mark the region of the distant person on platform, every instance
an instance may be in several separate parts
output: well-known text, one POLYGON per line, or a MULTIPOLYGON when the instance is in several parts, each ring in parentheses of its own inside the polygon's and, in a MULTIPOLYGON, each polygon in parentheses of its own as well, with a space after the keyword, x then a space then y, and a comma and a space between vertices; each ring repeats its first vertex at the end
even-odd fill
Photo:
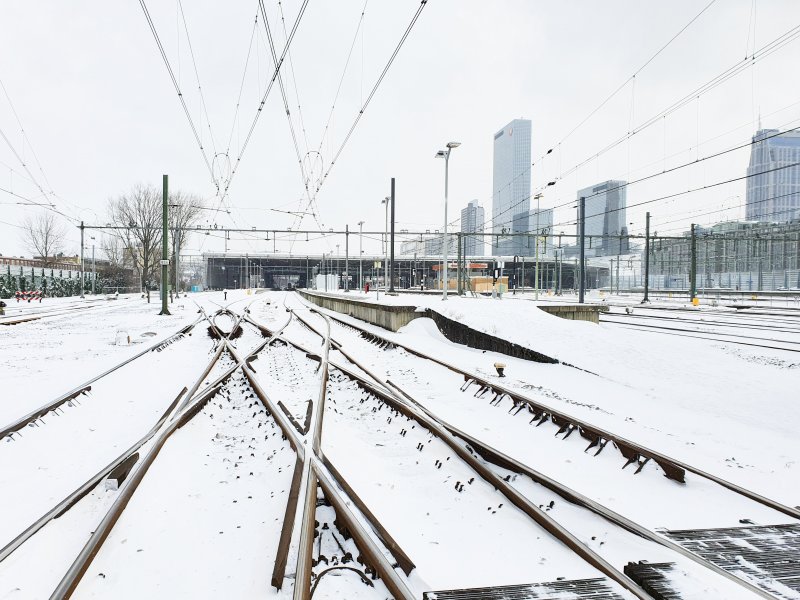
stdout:
POLYGON ((224 300, 227 300, 227 289, 224 289, 223 292, 224 296, 224 300))

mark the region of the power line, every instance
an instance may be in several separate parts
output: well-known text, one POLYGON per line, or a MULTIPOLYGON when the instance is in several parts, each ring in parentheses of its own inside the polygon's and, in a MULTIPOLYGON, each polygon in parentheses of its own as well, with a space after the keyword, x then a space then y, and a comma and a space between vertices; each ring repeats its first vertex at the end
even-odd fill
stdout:
POLYGON ((176 91, 180 102, 195 138, 215 187, 218 187, 214 175, 213 171, 200 137, 182 93, 179 85, 158 34, 155 26, 146 5, 145 0, 139 0, 142 9, 158 48, 173 85, 176 91))
POLYGON ((243 155, 248 145, 264 107, 269 94, 279 73, 282 65, 306 8, 309 0, 304 0, 301 6, 281 55, 279 59, 275 70, 266 90, 258 106, 254 117, 244 142, 232 170, 231 175, 220 197, 220 203, 224 202, 231 184, 240 164, 243 155))
POLYGON ((421 0, 420 4, 406 29, 384 68, 379 76, 366 100, 362 106, 348 132, 331 161, 330 165, 316 188, 315 192, 319 192, 320 189, 325 182, 332 169, 361 119, 363 115, 388 71, 427 3, 427 0, 421 0))
POLYGON ((181 18, 183 23, 195 75, 202 107, 205 115, 213 150, 215 156, 217 155, 213 132, 208 114, 207 108, 200 81, 198 69, 189 33, 188 26, 186 22, 182 1, 178 0, 178 5, 180 10, 181 18))
MULTIPOLYGON (((732 78, 783 47, 800 37, 800 25, 797 25, 766 44, 744 61, 739 61, 735 64, 672 104, 597 152, 558 175, 555 179, 556 183, 573 173, 591 161, 597 159, 602 155, 676 111, 692 101, 732 78)), ((503 187, 508 188, 520 177, 531 171, 532 166, 538 163, 537 161, 517 175, 503 187)), ((509 209, 516 207, 532 197, 535 193, 510 206, 509 209)), ((551 147, 538 161, 554 151, 551 147)), ((541 186, 537 191, 542 192, 547 186, 541 186)))

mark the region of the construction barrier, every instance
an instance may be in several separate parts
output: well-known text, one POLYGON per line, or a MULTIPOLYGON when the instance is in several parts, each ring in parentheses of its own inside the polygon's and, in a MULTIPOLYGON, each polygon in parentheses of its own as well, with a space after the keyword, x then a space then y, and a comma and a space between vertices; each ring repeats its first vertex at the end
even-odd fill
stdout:
POLYGON ((21 300, 29 302, 38 299, 40 303, 43 297, 43 292, 40 290, 34 290, 30 291, 16 291, 15 297, 18 303, 21 300))

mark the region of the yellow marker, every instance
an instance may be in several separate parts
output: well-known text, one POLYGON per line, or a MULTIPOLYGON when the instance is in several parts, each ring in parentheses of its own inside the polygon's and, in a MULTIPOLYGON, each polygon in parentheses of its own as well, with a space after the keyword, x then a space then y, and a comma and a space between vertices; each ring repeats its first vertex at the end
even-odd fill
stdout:
POLYGON ((695 297, 692 299, 692 303, 694 306, 698 306, 699 304, 699 298, 695 297))

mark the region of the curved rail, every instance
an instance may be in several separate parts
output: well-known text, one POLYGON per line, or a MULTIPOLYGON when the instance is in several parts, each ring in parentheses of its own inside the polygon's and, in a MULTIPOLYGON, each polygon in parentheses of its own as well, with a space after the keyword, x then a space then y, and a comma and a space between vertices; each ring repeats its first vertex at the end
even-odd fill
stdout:
MULTIPOLYGON (((432 432, 431 422, 452 436, 443 436, 437 431, 438 436, 463 458, 463 451, 471 457, 470 448, 486 461, 516 473, 524 474, 537 483, 556 493, 569 502, 584 507, 603 519, 643 538, 669 549, 765 599, 774 599, 773 595, 727 571, 674 542, 653 532, 639 524, 513 458, 508 456, 441 419, 396 384, 389 380, 384 384, 377 375, 339 346, 339 351, 354 365, 370 376, 380 387, 368 382, 355 372, 333 361, 332 365, 367 390, 407 416, 414 419, 432 432), (415 411, 410 411, 393 401, 389 396, 411 404, 415 411), (461 438, 463 444, 453 443, 453 438, 461 438), (426 419, 420 419, 415 410, 425 415, 426 419)), ((499 478, 501 483, 489 482, 505 493, 503 488, 504 480, 499 478)), ((605 573, 623 585, 628 586, 610 574, 605 573)), ((515 499, 507 495, 513 503, 515 499)))
MULTIPOLYGON (((437 420, 418 410, 400 397, 396 397, 390 389, 376 386, 345 366, 332 362, 334 367, 395 410, 416 421, 439 438, 480 477, 503 494, 506 499, 529 517, 555 539, 565 545, 580 558, 620 585, 641 600, 650 600, 650 595, 637 584, 630 580, 625 574, 583 543, 578 538, 501 477, 476 458, 463 444, 456 443, 453 437, 437 420)), ((370 371, 347 355, 340 345, 338 350, 373 379, 378 379, 370 371)), ((294 342, 290 342, 301 351, 308 352, 303 346, 294 342)))
POLYGON ((640 457, 649 458, 659 465, 668 477, 681 483, 685 482, 685 472, 689 472, 714 482, 736 493, 796 519, 800 519, 800 510, 788 506, 677 459, 632 441, 624 437, 560 411, 508 388, 503 385, 462 369, 437 357, 428 355, 405 344, 387 338, 326 312, 332 321, 356 330, 368 339, 376 340, 399 347, 414 355, 436 363, 463 376, 465 380, 464 390, 472 384, 480 385, 482 391, 490 391, 495 394, 496 400, 505 395, 515 403, 530 407, 533 413, 545 419, 549 418, 557 425, 575 429, 594 446, 600 445, 605 441, 612 441, 620 450, 624 457, 629 460, 640 457))

